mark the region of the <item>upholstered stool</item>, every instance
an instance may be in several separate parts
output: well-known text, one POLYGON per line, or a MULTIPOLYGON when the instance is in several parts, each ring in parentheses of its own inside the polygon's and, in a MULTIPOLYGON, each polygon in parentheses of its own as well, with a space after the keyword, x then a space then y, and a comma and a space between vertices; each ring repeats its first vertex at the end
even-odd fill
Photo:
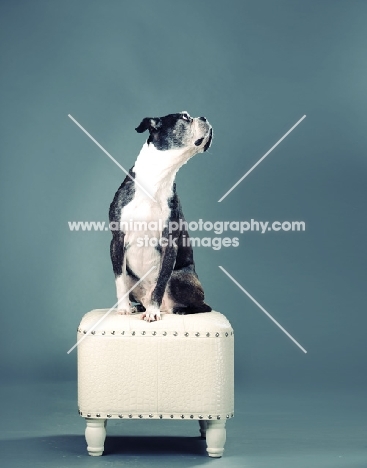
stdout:
POLYGON ((140 319, 140 315, 120 315, 113 311, 103 318, 109 309, 97 309, 84 315, 78 330, 78 359, 78 396, 79 414, 86 419, 87 427, 85 433, 89 455, 102 456, 106 434, 106 423, 108 419, 177 419, 199 420, 201 436, 206 437, 208 454, 212 457, 222 457, 226 436, 225 422, 233 416, 234 396, 234 342, 233 329, 224 315, 215 312, 186 315, 163 314, 162 320, 150 323, 140 319))

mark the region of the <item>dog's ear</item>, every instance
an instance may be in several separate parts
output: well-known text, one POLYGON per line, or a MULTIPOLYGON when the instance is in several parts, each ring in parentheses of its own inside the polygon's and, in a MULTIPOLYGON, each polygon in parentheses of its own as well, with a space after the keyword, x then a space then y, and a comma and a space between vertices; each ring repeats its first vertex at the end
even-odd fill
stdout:
POLYGON ((147 130, 149 130, 149 132, 159 129, 161 125, 161 121, 160 118, 151 118, 147 117, 142 120, 142 122, 135 129, 138 133, 142 133, 146 131, 147 130))

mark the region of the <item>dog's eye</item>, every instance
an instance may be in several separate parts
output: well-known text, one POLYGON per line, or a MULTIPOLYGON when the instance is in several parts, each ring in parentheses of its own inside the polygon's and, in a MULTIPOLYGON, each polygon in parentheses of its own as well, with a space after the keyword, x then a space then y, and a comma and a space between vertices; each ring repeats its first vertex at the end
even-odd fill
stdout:
POLYGON ((189 114, 187 113, 182 113, 181 115, 183 116, 181 117, 185 120, 189 120, 187 121, 191 120, 189 114))

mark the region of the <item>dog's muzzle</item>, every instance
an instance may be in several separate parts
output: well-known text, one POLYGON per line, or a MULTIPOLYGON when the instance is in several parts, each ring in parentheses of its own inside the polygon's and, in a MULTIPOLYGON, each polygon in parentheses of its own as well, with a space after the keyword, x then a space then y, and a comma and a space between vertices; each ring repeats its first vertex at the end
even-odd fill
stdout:
POLYGON ((212 141, 213 133, 212 128, 210 128, 209 132, 209 136, 207 141, 205 145, 203 150, 204 152, 208 150, 210 146, 212 141))
MULTIPOLYGON (((212 128, 210 128, 209 133, 208 139, 203 149, 204 153, 210 147, 212 140, 212 134, 213 136, 212 128)), ((206 136, 195 141, 195 146, 200 146, 206 137, 206 136)))
POLYGON ((206 140, 206 142, 203 148, 203 152, 207 151, 211 144, 213 135, 212 127, 211 126, 205 117, 200 117, 196 119, 199 124, 199 129, 201 126, 201 129, 205 132, 204 136, 198 139, 194 142, 195 146, 199 146, 204 142, 202 141, 206 140))

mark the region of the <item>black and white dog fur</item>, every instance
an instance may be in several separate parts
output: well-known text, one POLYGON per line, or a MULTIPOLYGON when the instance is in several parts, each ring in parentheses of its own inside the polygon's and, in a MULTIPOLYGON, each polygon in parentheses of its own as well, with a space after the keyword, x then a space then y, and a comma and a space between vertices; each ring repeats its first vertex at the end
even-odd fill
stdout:
POLYGON ((163 228, 145 232, 120 229, 112 231, 113 237, 110 250, 116 285, 119 314, 130 314, 133 309, 132 303, 136 303, 135 310, 143 313, 142 318, 149 322, 161 319, 161 312, 172 313, 191 313, 208 312, 212 310, 204 301, 204 292, 195 270, 192 248, 188 241, 188 235, 180 202, 176 192, 175 176, 180 167, 196 154, 206 151, 210 146, 212 138, 212 128, 205 117, 192 118, 186 111, 157 118, 144 118, 136 130, 139 134, 149 130, 149 137, 141 150, 133 167, 116 193, 110 207, 109 216, 110 222, 120 226, 124 222, 138 221, 155 222, 153 226, 163 219, 163 228), (143 238, 146 234, 151 238, 171 240, 156 246, 139 246, 137 238, 143 238), (169 232, 168 223, 181 221, 182 228, 169 232), (155 267, 128 295, 127 292, 154 266, 155 267), (146 192, 156 200, 151 199, 146 192))

